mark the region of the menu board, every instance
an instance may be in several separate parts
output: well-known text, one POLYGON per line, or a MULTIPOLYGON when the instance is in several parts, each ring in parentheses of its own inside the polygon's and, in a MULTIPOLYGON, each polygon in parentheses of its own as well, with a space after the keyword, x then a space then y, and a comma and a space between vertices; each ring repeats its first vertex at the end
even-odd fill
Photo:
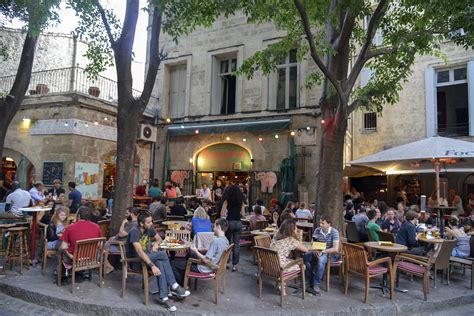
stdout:
POLYGON ((43 173, 42 180, 45 185, 53 185, 53 181, 56 179, 62 180, 60 181, 63 182, 63 176, 64 166, 63 162, 43 162, 43 173))
POLYGON ((74 177, 76 185, 76 189, 79 190, 84 198, 95 197, 99 196, 98 195, 99 171, 99 164, 86 163, 76 162, 75 165, 75 177, 74 177))

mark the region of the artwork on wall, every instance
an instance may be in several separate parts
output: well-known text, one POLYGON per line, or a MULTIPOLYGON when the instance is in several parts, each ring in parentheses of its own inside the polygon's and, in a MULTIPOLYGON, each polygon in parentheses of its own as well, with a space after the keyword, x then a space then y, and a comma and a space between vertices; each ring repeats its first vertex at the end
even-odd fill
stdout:
POLYGON ((98 197, 99 177, 99 164, 88 163, 76 162, 75 165, 75 175, 74 179, 76 184, 76 188, 81 192, 84 198, 93 197, 98 197))

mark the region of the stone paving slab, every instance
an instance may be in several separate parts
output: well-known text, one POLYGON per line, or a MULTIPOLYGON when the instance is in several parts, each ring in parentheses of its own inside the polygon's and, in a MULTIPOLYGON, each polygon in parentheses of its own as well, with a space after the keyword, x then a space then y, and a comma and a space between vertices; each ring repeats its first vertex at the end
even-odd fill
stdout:
MULTIPOLYGON (((429 302, 423 302, 422 284, 420 280, 411 281, 405 276, 400 277, 400 287, 408 289, 408 293, 396 293, 393 301, 383 296, 380 290, 370 289, 369 304, 363 304, 364 294, 363 280, 352 276, 350 278, 348 296, 344 295, 338 276, 332 276, 330 292, 323 292, 322 296, 316 297, 307 294, 304 301, 300 296, 292 296, 290 288, 282 309, 279 305, 279 295, 270 282, 264 282, 263 299, 259 300, 257 296, 258 285, 255 277, 256 266, 251 263, 250 252, 244 250, 238 272, 227 271, 226 289, 225 294, 219 294, 219 305, 213 304, 213 281, 199 281, 197 290, 192 292, 191 296, 181 301, 175 301, 178 311, 175 315, 214 315, 218 314, 233 315, 251 314, 256 315, 266 315, 270 313, 280 315, 391 315, 398 314, 402 315, 434 312, 463 306, 474 303, 474 291, 468 289, 469 283, 469 271, 464 277, 459 270, 453 272, 450 286, 438 282, 437 289, 430 289, 429 302)), ((7 275, 0 279, 0 292, 44 307, 76 314, 99 315, 146 315, 167 314, 165 310, 155 302, 155 297, 151 295, 148 307, 143 304, 143 293, 140 276, 130 276, 127 281, 127 290, 124 298, 120 297, 121 272, 115 271, 106 277, 104 287, 99 288, 97 274, 93 275, 92 281, 84 281, 78 284, 74 295, 70 293, 71 284, 65 284, 59 289, 53 282, 53 273, 55 260, 51 259, 46 274, 42 274, 39 266, 19 274, 13 271, 7 271, 7 275)), ((380 280, 374 279, 371 284, 376 285, 380 280)), ((156 282, 151 278, 151 284, 156 282)))

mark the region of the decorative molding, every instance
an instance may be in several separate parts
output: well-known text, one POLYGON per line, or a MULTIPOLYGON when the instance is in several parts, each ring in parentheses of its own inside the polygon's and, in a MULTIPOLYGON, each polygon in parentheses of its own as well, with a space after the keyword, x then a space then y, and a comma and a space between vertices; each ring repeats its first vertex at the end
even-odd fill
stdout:
POLYGON ((103 125, 96 125, 92 122, 89 122, 77 119, 54 119, 50 120, 38 120, 34 125, 30 127, 29 135, 77 135, 113 141, 117 141, 117 128, 103 125))

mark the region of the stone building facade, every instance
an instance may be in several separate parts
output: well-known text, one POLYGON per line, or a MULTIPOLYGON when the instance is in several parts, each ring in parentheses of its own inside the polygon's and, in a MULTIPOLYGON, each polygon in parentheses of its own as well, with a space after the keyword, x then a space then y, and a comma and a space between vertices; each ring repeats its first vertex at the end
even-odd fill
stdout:
MULTIPOLYGON (((275 73, 267 77, 258 72, 250 79, 242 77, 232 78, 229 74, 229 65, 240 66, 245 59, 278 40, 283 34, 271 24, 257 25, 246 23, 246 19, 241 13, 227 18, 219 18, 210 28, 198 30, 180 39, 177 45, 165 36, 161 41, 169 56, 160 70, 155 87, 161 97, 160 101, 163 132, 159 133, 159 143, 168 144, 158 149, 156 176, 168 181, 170 170, 184 170, 192 172, 194 189, 200 185, 199 153, 204 149, 215 144, 236 144, 246 149, 252 155, 252 163, 249 171, 250 183, 258 185, 252 178, 255 171, 279 171, 283 159, 288 157, 289 143, 294 143, 297 155, 295 193, 297 199, 315 201, 315 176, 317 172, 319 124, 317 103, 321 93, 320 86, 309 90, 302 88, 307 75, 314 70, 314 63, 306 61, 297 63, 290 54, 275 73), (260 130, 252 125, 262 121, 284 119, 290 120, 286 127, 275 130, 262 123, 260 130), (228 90, 235 99, 230 111, 222 105, 228 105, 228 90), (236 123, 248 124, 250 130, 240 130, 236 123), (225 129, 217 122, 227 124, 225 129), (279 139, 273 138, 278 133, 279 139)), ((387 105, 380 115, 358 111, 351 117, 346 138, 344 161, 346 165, 352 160, 393 147, 434 135, 441 134, 474 141, 474 83, 473 53, 446 41, 440 49, 447 55, 448 64, 433 56, 422 56, 418 57, 411 76, 401 92, 399 102, 394 105, 387 105), (466 68, 466 78, 460 81, 467 84, 466 93, 469 99, 463 109, 469 122, 468 135, 464 126, 463 135, 458 135, 445 126, 443 131, 437 129, 436 88, 436 76, 440 70, 466 68)), ((434 174, 425 175, 370 177, 347 179, 345 183, 367 187, 367 193, 394 203, 394 196, 390 194, 396 186, 411 182, 413 177, 423 178, 422 195, 431 193, 434 174)), ((467 184, 474 180, 467 174, 449 174, 449 187, 462 191, 464 199, 469 191, 467 184)), ((370 77, 370 71, 366 68, 361 75, 360 85, 370 77)), ((257 192, 258 196, 267 198, 271 195, 257 192)), ((217 169, 212 172, 215 179, 217 169)), ((445 116, 445 123, 450 120, 445 116)))
MULTIPOLYGON (((115 167, 117 128, 116 116, 117 110, 115 72, 113 67, 104 72, 97 80, 89 80, 83 68, 88 63, 84 55, 88 45, 71 35, 52 33, 45 33, 40 36, 29 90, 20 110, 16 115, 8 128, 4 151, 3 164, 4 174, 14 167, 16 178, 24 187, 28 187, 32 180, 51 181, 51 174, 61 169, 63 184, 73 180, 79 185, 88 185, 85 196, 103 196, 104 181, 113 184, 115 173, 115 167), (84 168, 84 174, 78 171, 84 168)), ((7 93, 11 86, 20 56, 23 36, 20 31, 3 28, 0 32, 0 36, 4 43, 8 43, 8 59, 0 62, 0 93, 7 93)), ((142 180, 149 179, 152 148, 155 140, 147 140, 141 137, 136 146, 137 153, 134 182, 138 185, 142 180)), ((157 102, 154 97, 143 117, 143 125, 155 129, 153 125, 157 102)))

